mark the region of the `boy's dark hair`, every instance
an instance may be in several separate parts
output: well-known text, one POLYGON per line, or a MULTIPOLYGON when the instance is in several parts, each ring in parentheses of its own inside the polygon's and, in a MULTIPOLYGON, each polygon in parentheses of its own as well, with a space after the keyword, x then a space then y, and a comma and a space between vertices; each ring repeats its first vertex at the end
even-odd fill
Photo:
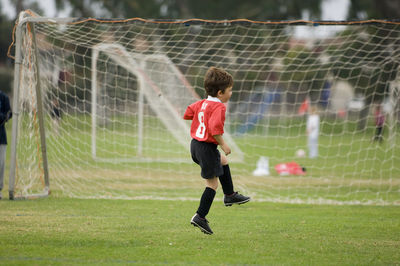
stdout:
POLYGON ((219 90, 223 93, 226 91, 224 90, 232 86, 233 86, 233 79, 231 75, 229 73, 222 69, 214 67, 210 67, 206 73, 205 75, 204 82, 204 87, 206 92, 208 96, 216 97, 219 90))

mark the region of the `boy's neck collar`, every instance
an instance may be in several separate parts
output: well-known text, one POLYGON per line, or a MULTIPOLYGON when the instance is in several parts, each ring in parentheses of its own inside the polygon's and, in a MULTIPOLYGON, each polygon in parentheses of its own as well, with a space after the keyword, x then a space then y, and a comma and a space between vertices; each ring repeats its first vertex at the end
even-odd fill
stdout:
POLYGON ((222 101, 216 97, 215 97, 208 95, 207 100, 209 101, 218 102, 222 103, 222 101))

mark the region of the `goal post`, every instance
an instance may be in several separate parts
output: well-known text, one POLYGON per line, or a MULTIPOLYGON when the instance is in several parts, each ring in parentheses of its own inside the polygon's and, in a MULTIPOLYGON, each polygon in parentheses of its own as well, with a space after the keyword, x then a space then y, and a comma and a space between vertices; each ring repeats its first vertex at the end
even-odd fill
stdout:
POLYGON ((233 151, 228 157, 235 188, 259 201, 298 203, 400 205, 400 117, 399 86, 400 22, 379 20, 343 22, 326 21, 264 21, 235 20, 211 21, 198 19, 182 20, 150 20, 139 18, 115 20, 64 18, 43 18, 31 12, 23 12, 16 24, 15 65, 9 187, 10 197, 21 198, 47 196, 50 190, 57 195, 81 198, 197 200, 198 187, 202 185, 199 168, 190 157, 190 122, 182 119, 186 106, 205 97, 203 79, 208 67, 215 66, 226 69, 234 78, 233 94, 227 105, 224 137, 233 151), (311 113, 320 117, 316 137, 312 138, 307 130, 311 113), (299 35, 299 26, 306 30, 299 35))
POLYGON ((49 178, 46 148, 46 141, 44 125, 43 106, 41 93, 40 72, 38 52, 34 27, 30 21, 28 13, 22 12, 19 17, 19 23, 16 28, 16 49, 15 64, 13 104, 13 121, 12 130, 11 153, 9 183, 9 199, 11 200, 28 197, 26 198, 46 197, 50 193, 49 186, 49 178), (38 128, 38 133, 40 140, 40 155, 42 159, 41 163, 43 174, 42 178, 43 184, 43 190, 35 194, 17 195, 14 194, 15 190, 15 182, 17 166, 16 155, 16 151, 18 132, 18 123, 20 111, 18 102, 20 90, 21 67, 23 63, 21 57, 22 33, 23 27, 29 28, 29 33, 31 36, 31 44, 34 54, 34 62, 30 62, 31 67, 35 68, 34 72, 36 83, 35 90, 36 96, 36 107, 38 128))

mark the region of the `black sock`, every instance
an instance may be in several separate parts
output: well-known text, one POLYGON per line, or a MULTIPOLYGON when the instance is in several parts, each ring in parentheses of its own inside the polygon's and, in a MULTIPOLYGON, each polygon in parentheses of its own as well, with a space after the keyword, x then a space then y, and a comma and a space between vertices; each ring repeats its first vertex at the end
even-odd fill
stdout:
POLYGON ((225 195, 230 195, 234 193, 233 184, 230 170, 229 165, 224 165, 223 167, 223 171, 224 171, 223 175, 219 176, 219 178, 223 191, 225 195))
POLYGON ((205 217, 208 213, 210 209, 214 198, 216 193, 216 191, 209 187, 206 187, 206 188, 203 193, 201 198, 199 207, 197 211, 197 212, 201 218, 205 218, 205 217))

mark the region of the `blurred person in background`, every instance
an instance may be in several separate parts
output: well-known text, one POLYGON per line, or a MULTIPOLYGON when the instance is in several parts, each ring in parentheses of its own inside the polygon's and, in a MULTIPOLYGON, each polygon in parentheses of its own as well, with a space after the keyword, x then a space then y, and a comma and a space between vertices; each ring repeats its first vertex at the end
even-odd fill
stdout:
POLYGON ((4 178, 5 162, 6 158, 7 138, 6 133, 5 124, 12 116, 12 114, 8 96, 2 91, 0 91, 0 199, 2 199, 2 191, 4 182, 4 178))
POLYGON ((378 141, 381 143, 383 140, 383 129, 385 120, 385 116, 381 106, 380 104, 376 107, 375 114, 375 125, 376 127, 374 140, 375 142, 378 141))
POLYGON ((306 127, 306 131, 308 138, 309 159, 310 158, 316 158, 318 155, 318 139, 319 135, 320 119, 317 108, 316 106, 312 105, 309 109, 309 113, 307 119, 306 127))

